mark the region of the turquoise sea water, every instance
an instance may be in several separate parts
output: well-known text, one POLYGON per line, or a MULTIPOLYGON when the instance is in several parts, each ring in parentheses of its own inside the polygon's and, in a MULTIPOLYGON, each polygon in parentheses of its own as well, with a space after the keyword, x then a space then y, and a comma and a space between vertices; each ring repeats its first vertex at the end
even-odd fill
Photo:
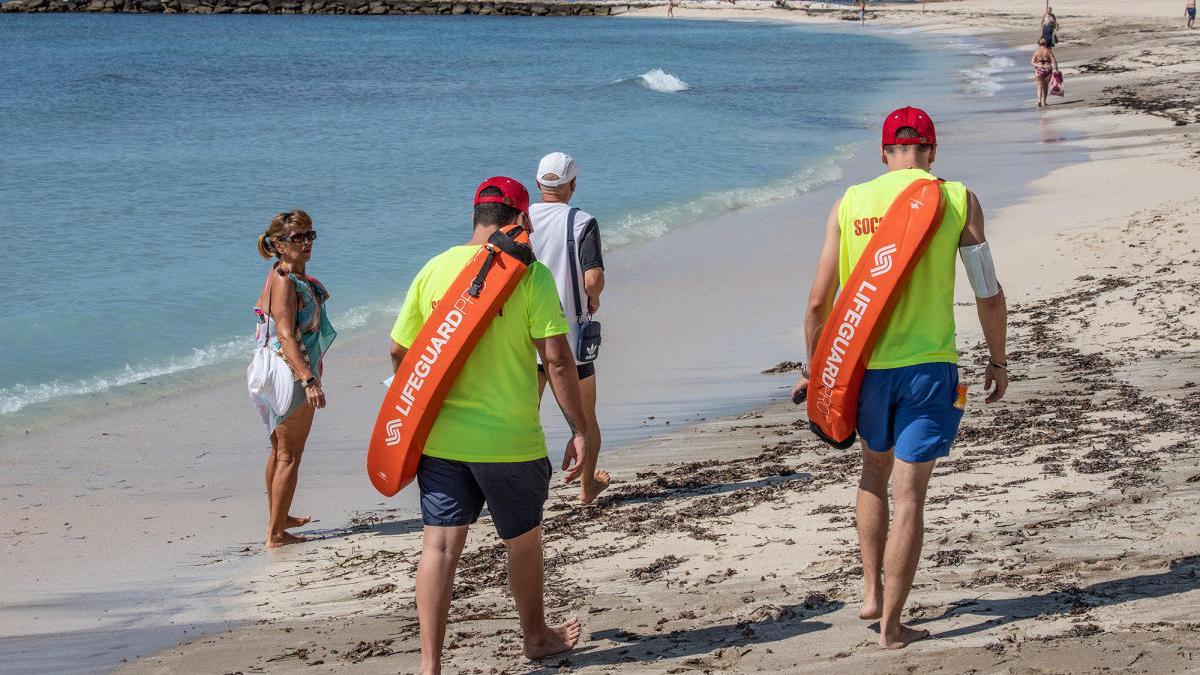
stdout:
POLYGON ((573 153, 581 170, 579 199, 600 218, 608 247, 629 243, 718 212, 778 199, 835 177, 834 148, 862 136, 864 100, 927 57, 902 42, 870 33, 824 32, 757 23, 719 24, 649 20, 450 17, 6 16, 0 23, 0 272, 4 288, 0 326, 0 425, 5 415, 163 375, 241 361, 249 349, 253 303, 267 268, 254 251, 255 238, 276 211, 297 207, 308 209, 320 234, 310 271, 330 287, 335 324, 344 331, 386 321, 420 262, 468 235, 471 189, 487 175, 510 174, 530 184, 538 158, 553 149, 573 153))

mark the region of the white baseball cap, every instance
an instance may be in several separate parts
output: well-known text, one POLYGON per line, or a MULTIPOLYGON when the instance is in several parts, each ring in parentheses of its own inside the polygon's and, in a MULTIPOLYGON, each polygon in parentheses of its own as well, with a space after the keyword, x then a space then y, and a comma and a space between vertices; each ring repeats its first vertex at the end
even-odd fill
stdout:
POLYGON ((541 159, 538 166, 536 179, 539 184, 546 187, 558 187, 569 183, 576 178, 577 171, 574 159, 570 155, 560 152, 552 152, 541 159), (547 175, 559 176, 555 179, 545 179, 547 175))

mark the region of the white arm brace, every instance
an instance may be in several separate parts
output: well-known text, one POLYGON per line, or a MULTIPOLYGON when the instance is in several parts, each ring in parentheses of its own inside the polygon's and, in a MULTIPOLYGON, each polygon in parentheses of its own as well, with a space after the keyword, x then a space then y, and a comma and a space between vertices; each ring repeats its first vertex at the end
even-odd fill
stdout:
POLYGON ((1000 286, 998 282, 988 242, 985 241, 977 245, 959 247, 958 251, 967 273, 968 278, 976 297, 981 299, 993 297, 1000 292, 1000 286))

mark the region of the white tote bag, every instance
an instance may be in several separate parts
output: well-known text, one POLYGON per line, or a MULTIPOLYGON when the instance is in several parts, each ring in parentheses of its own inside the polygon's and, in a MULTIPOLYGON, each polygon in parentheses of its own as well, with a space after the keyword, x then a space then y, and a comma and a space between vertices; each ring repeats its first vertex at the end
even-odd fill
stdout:
POLYGON ((270 424, 269 412, 278 417, 290 408, 294 391, 294 379, 291 371, 278 353, 269 347, 261 346, 255 350, 247 370, 248 389, 251 399, 259 409, 265 424, 270 424))
POLYGON ((270 346, 270 328, 272 321, 268 313, 264 327, 264 339, 260 342, 256 340, 256 346, 247 370, 247 382, 250 398, 258 410, 269 431, 272 418, 280 416, 290 408, 294 392, 294 375, 281 354, 270 346))

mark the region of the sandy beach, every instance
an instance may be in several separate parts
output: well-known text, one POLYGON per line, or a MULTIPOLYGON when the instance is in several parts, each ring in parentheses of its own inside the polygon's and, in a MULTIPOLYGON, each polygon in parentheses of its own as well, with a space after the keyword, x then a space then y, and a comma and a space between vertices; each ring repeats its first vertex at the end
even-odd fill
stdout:
MULTIPOLYGON (((1033 108, 1033 86, 994 118, 1028 122, 1001 160, 967 153, 972 117, 954 121, 942 137, 946 166, 980 193, 1010 313, 1011 389, 1000 405, 981 404, 983 350, 970 287, 960 278, 958 304, 960 366, 972 396, 953 453, 937 467, 930 489, 925 547, 906 618, 934 635, 897 654, 878 650, 874 624, 857 619, 861 585, 853 507, 859 451, 834 451, 809 433, 802 411, 783 399, 795 373, 757 373, 803 354, 800 326, 820 224, 843 182, 873 177, 876 159, 862 152, 837 169, 841 180, 777 205, 727 215, 624 250, 611 262, 628 279, 605 302, 631 309, 614 322, 604 358, 624 364, 620 376, 600 381, 617 441, 648 436, 601 458, 616 480, 595 506, 577 507, 573 491, 554 484, 546 522, 547 606, 552 618, 579 616, 585 635, 575 652, 535 663, 521 658, 515 611, 504 584, 504 553, 486 517, 473 529, 458 572, 446 653, 447 672, 1193 672, 1200 669, 1200 538, 1193 523, 1200 514, 1200 340, 1198 234, 1200 34, 1183 30, 1182 4, 1171 0, 1060 0, 1053 4, 1063 26, 1058 55, 1069 89, 1044 112, 1033 108), (721 321, 756 327, 743 346, 732 329, 672 360, 639 346, 637 330, 656 307, 673 307, 655 326, 687 321, 712 306, 731 307, 721 321), (692 266, 663 271, 649 298, 635 276, 651 274, 682 236, 711 243, 690 251, 692 266), (733 283, 697 273, 736 248, 749 258, 733 283), (741 301, 764 287, 767 300, 741 301)), ((154 403, 2 443, 9 467, 52 455, 15 495, 3 496, 9 555, 20 567, 23 587, 117 568, 132 609, 99 622, 47 589, 8 604, 0 628, 17 636, 37 616, 56 624, 36 637, 0 640, 18 670, 32 670, 54 637, 70 633, 79 653, 122 657, 120 672, 415 672, 419 657, 412 581, 421 540, 411 493, 386 503, 361 480, 301 481, 300 504, 322 516, 313 542, 268 555, 260 551, 259 530, 234 514, 261 509, 259 459, 223 453, 257 432, 251 416, 231 417, 232 400, 244 407, 241 381, 220 380, 197 395, 164 391, 154 403), (103 462, 103 449, 119 442, 147 454, 161 442, 158 432, 185 417, 194 427, 153 473, 195 488, 194 498, 132 484, 103 462), (124 649, 152 629, 174 646, 149 656, 124 649), (103 541, 103 557, 60 552, 79 538, 103 541), (63 491, 78 491, 71 512, 38 508, 63 491), (140 579, 167 573, 184 593, 144 586, 140 579), (167 605, 181 621, 155 627, 144 618, 167 605), (107 519, 122 507, 138 514, 137 527, 116 526, 107 519), (134 554, 147 538, 169 542, 151 559, 134 554), (62 473, 67 464, 90 478, 83 488, 62 473)), ((872 2, 866 30, 976 37, 1013 48, 1021 70, 1036 38, 1041 0, 951 0, 911 6, 872 2)), ((331 411, 315 426, 308 476, 361 460, 360 432, 374 417, 385 353, 372 335, 331 351, 331 411)), ((743 0, 736 5, 683 3, 676 18, 821 22, 854 29, 849 12, 791 0, 791 11, 743 0)), ((546 408, 551 447, 561 444, 561 421, 546 408)), ((664 17, 665 7, 630 14, 664 17)))

